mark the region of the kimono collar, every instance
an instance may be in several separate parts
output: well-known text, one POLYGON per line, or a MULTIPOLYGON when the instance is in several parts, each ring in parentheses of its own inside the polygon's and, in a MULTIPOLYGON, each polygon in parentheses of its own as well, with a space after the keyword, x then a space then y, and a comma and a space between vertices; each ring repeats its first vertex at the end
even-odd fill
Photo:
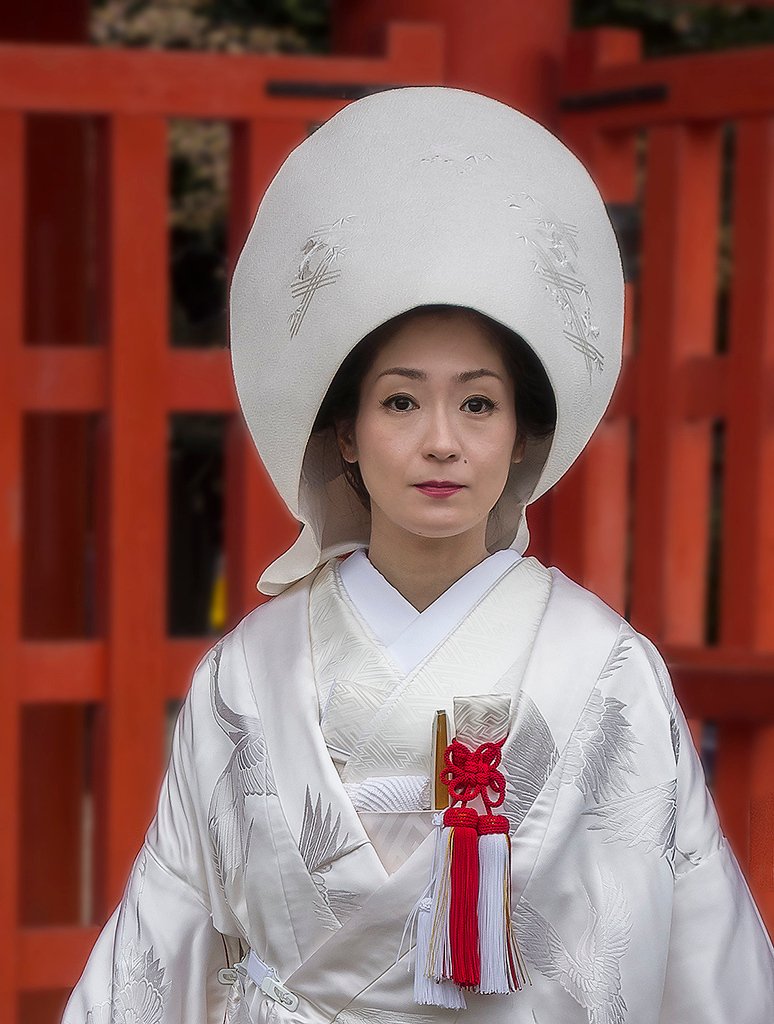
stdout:
POLYGON ((339 570, 340 579, 348 595, 363 619, 397 664, 407 675, 440 643, 485 594, 522 557, 514 550, 501 550, 491 555, 471 569, 422 612, 413 607, 373 566, 363 549, 359 549, 341 563, 339 570))

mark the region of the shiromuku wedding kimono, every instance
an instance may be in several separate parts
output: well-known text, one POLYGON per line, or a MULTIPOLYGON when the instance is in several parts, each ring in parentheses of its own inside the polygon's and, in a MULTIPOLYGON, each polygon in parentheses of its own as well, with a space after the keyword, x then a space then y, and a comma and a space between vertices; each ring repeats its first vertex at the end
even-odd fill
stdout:
POLYGON ((372 1024, 429 1024, 465 1020, 501 1024, 765 1024, 774 1010, 774 951, 719 825, 687 727, 656 649, 596 597, 523 553, 527 544, 525 506, 559 479, 583 448, 608 403, 620 367, 622 280, 614 237, 595 187, 575 158, 544 129, 495 101, 451 89, 405 89, 359 100, 332 119, 292 154, 267 192, 236 272, 232 293, 232 350, 240 401, 262 457, 282 497, 304 525, 298 542, 265 572, 260 588, 274 596, 216 645, 199 666, 180 716, 157 813, 132 872, 123 901, 102 933, 65 1013, 65 1024, 372 1024), (541 358, 556 396, 558 419, 553 438, 528 445, 490 519, 489 554, 420 614, 381 576, 367 558, 368 513, 347 490, 329 439, 311 433, 318 408, 342 360, 370 330, 406 309, 432 303, 469 306, 517 331, 541 358), (457 738, 472 747, 502 738, 503 812, 510 823, 510 918, 529 981, 508 995, 463 991, 455 1009, 415 1001, 415 923, 437 861, 439 818, 432 812, 434 715, 445 709, 457 738))

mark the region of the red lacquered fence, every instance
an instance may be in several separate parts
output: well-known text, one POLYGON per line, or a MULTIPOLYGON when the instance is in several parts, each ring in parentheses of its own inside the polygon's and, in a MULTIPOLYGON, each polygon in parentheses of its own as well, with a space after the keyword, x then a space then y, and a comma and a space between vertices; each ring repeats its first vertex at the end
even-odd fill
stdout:
POLYGON ((774 923, 774 49, 764 48, 667 60, 640 61, 636 35, 609 30, 575 36, 566 61, 561 127, 563 137, 590 167, 608 202, 633 214, 640 227, 639 274, 627 287, 626 367, 609 413, 581 462, 557 489, 545 528, 553 560, 612 604, 664 650, 698 742, 715 735, 714 792, 724 826, 748 875, 770 930, 774 923))
POLYGON ((211 640, 170 640, 166 634, 167 442, 169 417, 176 412, 222 413, 231 417, 226 444, 226 555, 230 610, 237 619, 259 601, 254 584, 264 566, 289 543, 296 528, 281 507, 238 420, 227 351, 170 348, 168 333, 168 119, 175 117, 226 119, 232 126, 230 248, 238 253, 263 190, 289 151, 356 93, 388 85, 433 84, 441 80, 440 34, 431 28, 394 28, 383 59, 228 56, 115 51, 59 47, 0 46, 0 335, 3 356, 0 377, 0 670, 3 700, 0 730, 0 816, 4 832, 0 855, 0 1021, 54 1021, 111 906, 116 903, 154 807, 164 763, 166 702, 184 695, 194 666, 211 640), (25 336, 25 129, 30 113, 87 114, 99 117, 98 178, 102 183, 98 261, 105 345, 28 345, 25 336), (25 640, 22 636, 24 417, 42 412, 97 415, 96 485, 99 491, 95 531, 102 576, 99 636, 65 641, 25 640), (21 750, 20 731, 26 709, 86 705, 92 713, 90 801, 94 849, 83 826, 82 728, 58 713, 58 729, 32 729, 32 750, 21 750), (24 877, 35 887, 37 927, 20 924, 24 877), (82 921, 77 894, 63 915, 61 893, 89 888, 93 921, 82 921), (35 807, 26 803, 34 771, 52 780, 52 793, 37 793, 35 807))
MULTIPOLYGON (((0 852, 0 1020, 53 1022, 64 992, 74 983, 102 921, 118 898, 153 809, 163 765, 167 701, 184 695, 194 665, 210 641, 169 639, 166 632, 167 434, 172 413, 215 412, 229 416, 226 456, 226 576, 233 619, 257 603, 254 580, 294 535, 238 421, 227 353, 169 346, 167 121, 176 117, 224 119, 232 128, 230 250, 237 253, 262 191, 288 150, 362 87, 442 82, 442 35, 431 27, 393 27, 384 59, 226 56, 0 46, 0 523, 0 810, 6 833, 0 852), (29 114, 90 114, 99 118, 99 291, 104 345, 30 345, 25 334, 25 132, 29 114), (93 414, 96 418, 95 531, 101 605, 96 637, 58 641, 23 638, 24 417, 44 413, 93 414), (21 740, 24 714, 57 707, 56 729, 40 723, 21 740), (84 707, 89 707, 89 779, 79 766, 84 707), (23 913, 22 879, 35 884, 37 925, 23 913), (39 769, 57 785, 28 803, 32 776, 39 769), (82 896, 62 910, 61 894, 79 890, 82 896)), ((595 441, 555 495, 535 508, 535 550, 601 595, 666 650, 698 741, 718 735, 713 784, 726 829, 746 867, 770 927, 774 920, 774 302, 774 50, 641 63, 631 34, 605 31, 574 37, 567 60, 561 131, 597 177, 607 201, 640 217, 640 271, 628 286, 627 353, 622 382, 595 441), (721 238, 729 256, 727 327, 717 271, 721 238), (731 218, 725 217, 723 195, 731 196, 731 218)))

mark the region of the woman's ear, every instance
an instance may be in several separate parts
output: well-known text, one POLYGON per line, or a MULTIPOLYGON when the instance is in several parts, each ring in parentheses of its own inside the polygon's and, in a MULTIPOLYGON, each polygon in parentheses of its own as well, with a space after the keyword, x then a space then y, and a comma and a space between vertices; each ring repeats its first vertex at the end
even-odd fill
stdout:
POLYGON ((336 423, 335 429, 337 441, 342 457, 347 463, 356 463, 358 459, 357 447, 355 439, 355 435, 354 422, 344 423, 336 423))
POLYGON ((526 438, 517 435, 517 438, 514 447, 511 461, 514 464, 520 463, 524 458, 526 449, 526 438))

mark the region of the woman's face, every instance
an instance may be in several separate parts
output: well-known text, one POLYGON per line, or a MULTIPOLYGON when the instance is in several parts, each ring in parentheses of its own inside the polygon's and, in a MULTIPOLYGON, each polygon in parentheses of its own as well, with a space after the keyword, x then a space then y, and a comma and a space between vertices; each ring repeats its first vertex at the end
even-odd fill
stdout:
POLYGON ((371 501, 372 532, 385 527, 423 537, 442 538, 480 532, 482 546, 488 515, 501 495, 512 463, 523 457, 517 434, 513 383, 497 349, 474 321, 461 314, 446 316, 430 314, 412 319, 381 347, 362 385, 359 409, 353 430, 339 432, 339 443, 345 460, 357 461, 371 501))

